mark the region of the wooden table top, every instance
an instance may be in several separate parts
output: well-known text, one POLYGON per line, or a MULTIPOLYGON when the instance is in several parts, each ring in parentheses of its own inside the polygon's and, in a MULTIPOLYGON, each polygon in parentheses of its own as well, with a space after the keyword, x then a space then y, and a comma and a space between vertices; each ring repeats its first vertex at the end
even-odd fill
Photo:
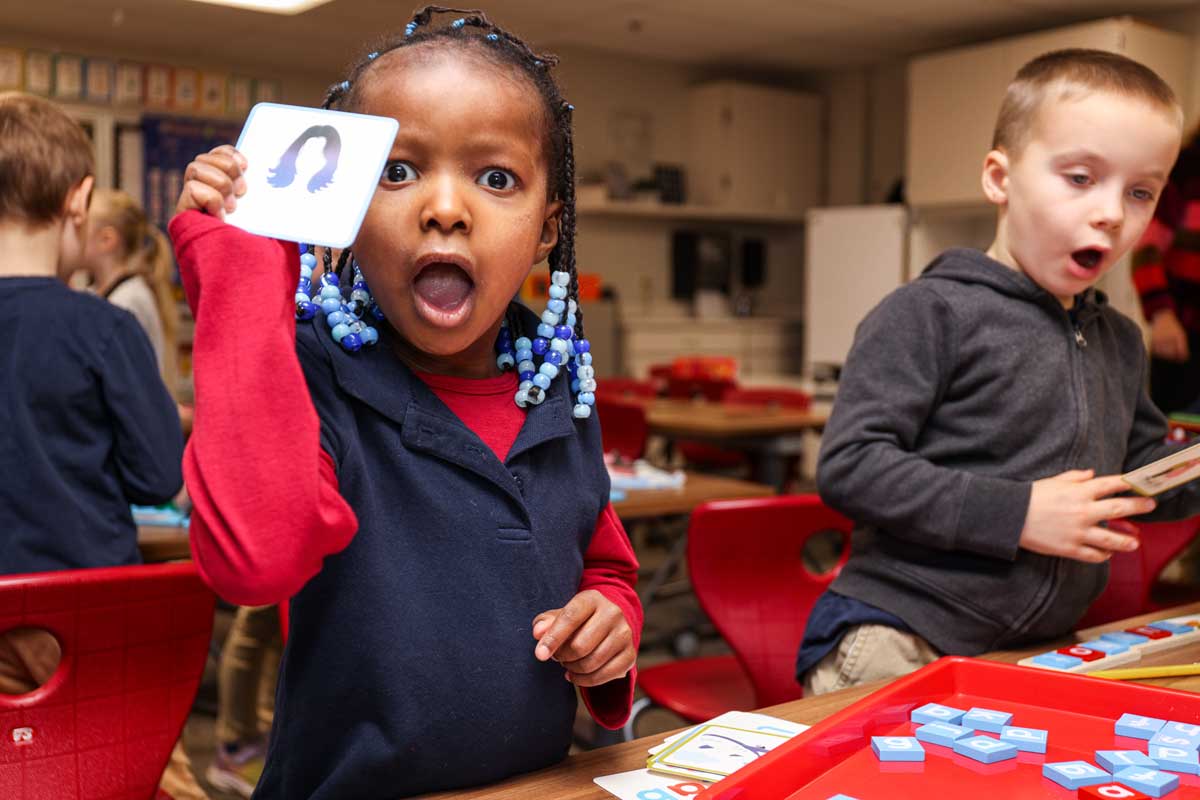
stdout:
POLYGON ((673 399, 655 399, 645 401, 647 424, 652 434, 677 437, 720 438, 759 437, 797 434, 809 430, 820 430, 825 426, 829 415, 827 411, 809 410, 801 411, 787 408, 673 399))
MULTIPOLYGON (((615 511, 623 521, 628 521, 663 516, 687 514, 702 503, 715 500, 759 498, 774 495, 774 489, 768 485, 737 479, 688 472, 683 487, 673 488, 628 490, 624 499, 613 503, 615 511)), ((138 527, 138 545, 145 563, 157 563, 174 560, 191 558, 187 529, 178 527, 142 525, 138 527)))
POLYGON ((187 528, 175 526, 160 526, 144 525, 138 527, 138 546, 145 563, 159 563, 169 561, 191 559, 187 528))
MULTIPOLYGON (((612 796, 592 782, 595 777, 644 768, 648 748, 660 743, 670 732, 662 732, 630 742, 572 755, 558 765, 480 789, 430 795, 430 798, 458 798, 462 800, 525 800, 532 797, 554 798, 558 800, 612 800, 612 796)), ((807 725, 814 725, 886 685, 890 681, 877 681, 853 688, 762 709, 764 713, 807 725)), ((1065 645, 1094 638, 1102 631, 1123 629, 1156 620, 1191 613, 1200 613, 1200 602, 1141 616, 1080 632, 1058 643, 1017 651, 1000 651, 987 654, 982 658, 1010 663, 1065 645)), ((1200 641, 1185 646, 1145 655, 1136 666, 1200 662, 1200 641)), ((1140 680, 1145 684, 1200 692, 1200 676, 1140 680)))
POLYGON ((714 500, 746 499, 771 496, 775 494, 774 488, 765 484, 736 479, 691 472, 687 472, 684 484, 678 488, 664 488, 627 490, 625 499, 613 503, 614 510, 622 521, 689 513, 702 503, 714 500))

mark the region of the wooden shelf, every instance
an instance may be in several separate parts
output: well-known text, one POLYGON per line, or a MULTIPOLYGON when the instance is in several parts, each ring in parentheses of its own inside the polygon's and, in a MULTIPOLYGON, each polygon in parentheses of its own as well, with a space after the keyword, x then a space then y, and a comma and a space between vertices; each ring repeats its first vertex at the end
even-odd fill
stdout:
POLYGON ((804 214, 800 212, 727 208, 689 204, 672 204, 609 200, 601 202, 589 201, 576 201, 576 211, 579 216, 599 216, 619 218, 692 222, 736 223, 762 225, 793 226, 804 225, 804 214))

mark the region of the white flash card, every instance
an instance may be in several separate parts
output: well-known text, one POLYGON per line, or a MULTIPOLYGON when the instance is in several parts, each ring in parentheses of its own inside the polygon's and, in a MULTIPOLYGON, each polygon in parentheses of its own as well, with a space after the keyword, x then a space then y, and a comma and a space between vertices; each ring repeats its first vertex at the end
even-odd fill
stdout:
POLYGON ((341 248, 352 244, 371 201, 397 134, 398 122, 391 118, 262 102, 253 106, 236 146, 249 162, 245 175, 248 190, 238 199, 236 211, 226 215, 226 221, 249 232, 283 240, 341 248))

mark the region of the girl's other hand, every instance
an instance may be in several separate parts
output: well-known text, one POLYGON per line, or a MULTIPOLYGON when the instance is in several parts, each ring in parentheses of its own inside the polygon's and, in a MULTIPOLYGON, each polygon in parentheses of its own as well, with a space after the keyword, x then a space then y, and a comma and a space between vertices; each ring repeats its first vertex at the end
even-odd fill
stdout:
POLYGON ((1151 346, 1152 354, 1161 359, 1185 364, 1189 359, 1189 345, 1187 333, 1173 310, 1167 309, 1158 312, 1153 316, 1151 324, 1151 346))
POLYGON ((184 184, 176 209, 176 213, 197 209, 223 220, 225 213, 232 212, 236 207, 236 199, 246 192, 247 186, 244 173, 248 165, 245 157, 231 145, 221 145, 207 153, 197 156, 184 171, 184 184))
POLYGON ((598 591, 589 589, 577 594, 562 608, 544 612, 536 617, 533 624, 533 637, 539 641, 535 648, 535 657, 541 662, 554 657, 567 671, 566 678, 579 687, 597 686, 626 676, 635 664, 636 654, 633 645, 633 633, 620 608, 598 591))

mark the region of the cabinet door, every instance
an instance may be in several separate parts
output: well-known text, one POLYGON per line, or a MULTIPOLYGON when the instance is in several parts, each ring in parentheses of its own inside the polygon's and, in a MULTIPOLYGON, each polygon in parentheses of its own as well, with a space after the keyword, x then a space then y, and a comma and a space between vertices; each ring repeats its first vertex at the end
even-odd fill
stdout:
POLYGON ((1004 50, 993 45, 952 51, 913 60, 909 70, 909 129, 907 147, 908 170, 906 191, 909 204, 916 206, 979 203, 985 202, 981 187, 982 163, 990 146, 995 120, 1008 78, 1004 50))
POLYGON ((815 95, 729 82, 720 82, 690 89, 691 142, 688 175, 690 198, 696 203, 746 211, 801 211, 819 202, 823 102, 815 95))
POLYGON ((1176 92, 1183 102, 1190 98, 1190 40, 1181 34, 1160 30, 1127 18, 1115 18, 1011 38, 914 59, 909 68, 909 120, 907 189, 909 204, 920 207, 985 204, 980 184, 983 159, 990 147, 996 117, 1007 85, 1022 65, 1039 55, 1063 48, 1089 48, 1121 53, 1154 69, 1176 92))

